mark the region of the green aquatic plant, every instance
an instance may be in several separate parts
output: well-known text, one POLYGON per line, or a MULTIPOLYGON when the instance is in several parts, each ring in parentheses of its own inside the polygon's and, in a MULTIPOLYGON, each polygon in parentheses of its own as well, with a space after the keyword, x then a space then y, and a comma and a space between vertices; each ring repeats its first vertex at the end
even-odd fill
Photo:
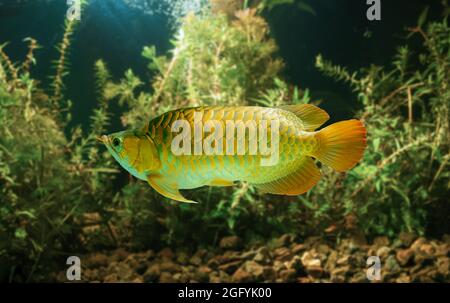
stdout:
POLYGON ((52 88, 53 90, 51 98, 53 102, 58 103, 63 98, 62 92, 64 85, 64 77, 68 75, 69 65, 67 58, 70 49, 71 39, 75 30, 75 27, 78 21, 76 19, 72 20, 66 19, 64 27, 64 34, 62 39, 60 43, 56 47, 59 54, 59 59, 53 63, 55 63, 55 74, 52 78, 52 88))
MULTIPOLYGON (((391 67, 372 66, 351 73, 346 68, 334 65, 318 56, 316 66, 325 74, 350 85, 357 95, 360 110, 354 116, 363 118, 369 131, 369 146, 363 162, 346 175, 332 172, 324 167, 322 181, 307 194, 299 197, 297 203, 290 198, 274 196, 259 196, 252 187, 245 184, 239 187, 223 189, 199 189, 186 196, 203 203, 194 207, 190 205, 157 204, 162 198, 152 194, 146 184, 134 183, 123 190, 121 201, 125 203, 135 233, 142 234, 143 226, 151 226, 161 232, 163 240, 169 242, 213 243, 220 235, 234 233, 251 238, 295 230, 301 235, 362 233, 369 237, 379 234, 394 235, 403 230, 422 233, 431 228, 432 217, 442 222, 447 218, 436 210, 446 208, 445 195, 448 190, 448 66, 448 28, 445 22, 430 22, 425 30, 420 26, 412 30, 423 37, 424 47, 413 54, 406 46, 399 49, 391 67)), ((290 86, 280 79, 282 63, 274 57, 276 46, 266 35, 267 27, 254 10, 237 12, 233 19, 220 11, 213 15, 188 16, 176 36, 171 58, 158 56, 155 47, 145 47, 143 54, 149 61, 149 68, 157 73, 151 83, 154 92, 140 92, 135 97, 134 92, 141 83, 130 71, 120 83, 106 85, 110 92, 125 92, 116 96, 127 104, 129 109, 123 117, 124 124, 137 127, 155 115, 173 108, 202 104, 256 104, 266 106, 309 102, 309 93, 290 86), (255 39, 249 42, 248 37, 255 39)), ((141 235, 139 245, 153 245, 161 240, 141 235)))
POLYGON ((332 224, 338 218, 353 217, 355 226, 368 235, 380 234, 392 236, 403 230, 422 234, 427 230, 449 230, 448 213, 438 211, 448 208, 448 200, 449 178, 448 161, 450 157, 449 116, 450 94, 449 86, 450 80, 450 30, 445 19, 441 22, 435 22, 409 29, 410 34, 419 35, 423 42, 423 48, 414 52, 407 46, 400 47, 391 67, 386 68, 374 66, 355 72, 350 72, 345 68, 331 64, 318 55, 316 66, 325 74, 349 85, 357 95, 361 110, 356 114, 364 120, 368 130, 368 149, 362 162, 345 177, 327 172, 327 182, 322 182, 310 195, 301 198, 315 213, 318 222, 332 224))
MULTIPOLYGON (((76 29, 80 22, 77 18, 71 19, 67 18, 64 23, 64 27, 63 36, 60 42, 56 45, 56 49, 59 55, 58 59, 54 61, 55 73, 51 78, 52 82, 51 85, 53 91, 52 92, 51 100, 55 103, 61 102, 63 98, 64 78, 69 74, 70 68, 70 62, 68 58, 73 35, 76 29)), ((89 0, 80 0, 80 9, 84 10, 87 5, 89 4, 89 0)))
POLYGON ((307 13, 311 14, 315 16, 316 12, 311 4, 307 3, 311 1, 305 0, 209 0, 210 4, 211 10, 214 14, 218 14, 218 13, 227 15, 230 18, 234 18, 236 12, 240 10, 244 10, 252 8, 256 9, 259 13, 272 12, 275 8, 280 7, 285 7, 290 9, 295 8, 307 13))
POLYGON ((300 0, 261 0, 257 6, 258 9, 262 11, 266 10, 270 11, 279 6, 286 5, 290 6, 288 7, 290 8, 295 7, 302 11, 310 14, 316 16, 316 12, 311 4, 307 3, 310 1, 300 0))
POLYGON ((31 38, 27 38, 23 41, 25 41, 29 43, 28 52, 26 56, 26 58, 22 64, 21 68, 22 72, 30 72, 30 68, 32 64, 33 66, 36 62, 34 58, 34 54, 35 50, 40 48, 40 47, 35 39, 31 38))
POLYGON ((5 52, 4 49, 7 45, 7 43, 0 45, 0 55, 1 61, 3 65, 1 70, 2 80, 5 85, 9 84, 8 90, 12 90, 15 86, 15 85, 18 80, 18 73, 17 69, 12 62, 9 57, 5 52), (9 79, 11 81, 6 81, 9 79))
MULTIPOLYGON (((360 110, 355 116, 364 119, 369 132, 369 147, 362 163, 346 175, 332 172, 324 167, 323 178, 315 188, 305 195, 299 197, 300 205, 285 197, 259 196, 247 185, 233 189, 201 189, 192 194, 204 204, 198 206, 158 207, 148 219, 159 217, 156 224, 166 231, 164 237, 170 242, 193 238, 194 242, 210 242, 225 233, 267 235, 267 231, 254 227, 263 224, 274 232, 297 229, 299 234, 362 233, 367 236, 386 234, 392 236, 401 231, 423 233, 433 225, 433 218, 445 223, 445 217, 434 210, 445 208, 445 194, 448 189, 448 69, 449 60, 448 47, 449 29, 445 21, 428 23, 426 31, 420 26, 411 31, 422 36, 425 45, 414 54, 406 46, 399 49, 391 67, 372 66, 350 73, 346 68, 334 65, 318 56, 316 66, 325 74, 350 85, 358 97, 360 110), (191 230, 198 230, 201 226, 211 227, 195 235, 187 234, 191 230), (189 218, 188 223, 182 218, 189 218)), ((202 43, 216 41, 216 32, 220 32, 218 45, 228 45, 227 37, 240 41, 232 34, 227 34, 227 27, 241 26, 232 19, 214 17, 216 22, 205 22, 209 15, 189 16, 175 40, 172 59, 157 57, 155 48, 146 48, 143 55, 150 60, 149 68, 158 71, 153 83, 154 93, 141 95, 128 104, 132 108, 126 115, 128 123, 132 121, 144 122, 138 118, 148 108, 154 108, 153 112, 165 111, 169 108, 200 104, 257 104, 267 106, 276 106, 286 103, 309 103, 308 91, 300 92, 278 79, 281 63, 273 73, 268 73, 266 84, 231 80, 216 65, 214 48, 208 52, 201 48, 202 43), (222 30, 211 29, 216 26, 222 30)), ((257 40, 255 49, 274 49, 268 40, 257 40)), ((244 61, 242 68, 250 73, 253 69, 252 62, 244 61)), ((236 57, 227 58, 225 50, 221 59, 230 65, 236 57)), ((258 17, 251 12, 235 14, 244 16, 258 17)), ((273 50, 265 62, 272 64, 273 50)), ((242 48, 250 54, 255 51, 242 48)), ((155 198, 149 196, 147 204, 155 198)))
MULTIPOLYGON (((108 81, 103 92, 103 98, 116 100, 127 108, 121 118, 125 127, 139 128, 155 116, 171 109, 189 106, 214 104, 255 105, 266 101, 267 94, 279 94, 279 100, 270 100, 274 106, 292 100, 292 96, 300 102, 308 101, 307 95, 297 89, 291 88, 280 79, 283 65, 280 59, 275 56, 277 49, 276 44, 269 34, 269 27, 262 17, 253 9, 236 11, 231 19, 225 12, 204 12, 198 15, 187 15, 175 36, 171 56, 159 56, 155 47, 145 47, 142 54, 149 61, 148 68, 156 74, 151 81, 151 91, 144 89, 146 85, 130 70, 126 71, 124 78, 117 82, 108 81)), ((276 232, 265 228, 267 222, 273 220, 267 211, 280 208, 280 203, 271 202, 269 206, 257 196, 254 189, 246 185, 237 188, 221 189, 202 188, 190 193, 200 204, 194 207, 176 204, 156 194, 143 182, 133 182, 124 188, 118 200, 125 209, 119 213, 124 216, 122 222, 130 221, 136 246, 145 247, 166 243, 214 243, 215 239, 230 232, 254 234, 260 234, 276 232), (150 226, 161 234, 157 236, 147 233, 150 226), (250 226, 261 226, 259 230, 251 230, 250 226)), ((279 223, 277 229, 280 233, 290 227, 279 223)))
POLYGON ((161 197, 144 182, 118 177, 121 170, 102 146, 96 142, 96 137, 109 131, 111 102, 118 102, 123 111, 121 118, 124 127, 138 128, 160 113, 179 107, 208 104, 279 106, 285 104, 310 102, 309 92, 289 85, 282 77, 282 61, 276 57, 277 48, 259 9, 236 10, 231 11, 206 11, 183 19, 173 41, 173 49, 168 56, 160 55, 155 47, 144 47, 143 54, 154 77, 147 80, 140 79, 132 70, 127 70, 123 78, 115 82, 103 60, 97 61, 94 67, 98 103, 92 114, 89 132, 83 132, 81 127, 70 128, 70 103, 64 96, 64 76, 70 71, 69 62, 70 37, 76 27, 66 28, 59 50, 59 57, 51 91, 31 76, 37 41, 28 38, 29 50, 22 63, 13 62, 7 54, 7 45, 0 45, 0 193, 0 281, 33 281, 50 280, 48 272, 64 268, 67 255, 126 245, 141 249, 180 244, 185 246, 214 245, 223 235, 236 234, 248 240, 265 240, 282 233, 295 233, 301 238, 313 235, 332 237, 355 233, 370 237, 380 234, 393 236, 400 231, 432 232, 434 224, 443 232, 448 231, 449 147, 448 129, 450 36, 447 20, 427 23, 424 17, 416 28, 410 29, 411 39, 421 39, 423 47, 406 46, 399 48, 391 66, 373 66, 352 72, 319 56, 316 65, 324 74, 351 86, 358 101, 357 117, 363 118, 369 131, 368 148, 362 163, 345 176, 322 167, 323 175, 319 184, 306 194, 299 197, 284 197, 259 194, 245 182, 231 188, 202 188, 185 193, 187 197, 200 202, 196 205, 180 204, 161 197))
MULTIPOLYGON (((109 222, 111 215, 110 209, 114 191, 111 190, 112 176, 116 171, 111 168, 111 160, 96 143, 96 133, 104 131, 108 122, 108 105, 106 101, 100 102, 92 117, 92 134, 83 134, 79 127, 65 132, 68 120, 62 117, 66 103, 62 101, 56 102, 38 84, 30 75, 28 66, 35 61, 33 52, 37 47, 35 40, 30 40, 28 55, 22 64, 13 64, 2 46, 0 64, 0 135, 0 281, 29 281, 48 280, 48 272, 64 263, 64 259, 59 259, 69 251, 80 251, 89 247, 92 239, 98 235, 96 245, 114 245, 115 240, 109 222), (97 228, 97 232, 85 232, 93 223, 97 228), (97 214, 98 219, 92 223, 91 214, 97 214)), ((97 74, 106 77, 100 63, 97 67, 97 74)))

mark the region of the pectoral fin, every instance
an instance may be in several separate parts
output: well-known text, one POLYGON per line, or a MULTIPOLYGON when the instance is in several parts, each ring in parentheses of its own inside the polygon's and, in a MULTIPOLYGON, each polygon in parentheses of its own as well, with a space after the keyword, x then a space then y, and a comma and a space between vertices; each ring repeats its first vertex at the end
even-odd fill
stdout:
POLYGON ((156 190, 157 192, 166 197, 176 201, 188 203, 198 203, 198 202, 186 199, 186 198, 182 196, 177 187, 176 184, 171 183, 165 178, 159 175, 150 175, 146 178, 150 186, 156 190))

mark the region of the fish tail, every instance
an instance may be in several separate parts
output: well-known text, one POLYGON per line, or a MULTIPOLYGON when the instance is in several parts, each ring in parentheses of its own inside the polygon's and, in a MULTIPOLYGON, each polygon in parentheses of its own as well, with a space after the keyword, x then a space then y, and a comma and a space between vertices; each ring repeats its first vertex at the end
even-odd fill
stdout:
POLYGON ((348 120, 335 123, 317 132, 316 137, 318 141, 318 146, 317 150, 313 156, 323 163, 340 172, 348 170, 357 164, 362 158, 366 145, 366 129, 360 120, 348 120))

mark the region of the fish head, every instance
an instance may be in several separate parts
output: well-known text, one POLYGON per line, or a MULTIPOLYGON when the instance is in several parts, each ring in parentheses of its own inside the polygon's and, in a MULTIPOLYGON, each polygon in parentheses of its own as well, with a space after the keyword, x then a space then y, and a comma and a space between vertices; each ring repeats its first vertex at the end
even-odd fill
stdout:
POLYGON ((146 180, 147 174, 160 168, 161 164, 158 151, 154 142, 148 135, 140 131, 127 130, 108 135, 104 135, 98 138, 99 141, 103 143, 114 158, 123 168, 139 179, 146 180))

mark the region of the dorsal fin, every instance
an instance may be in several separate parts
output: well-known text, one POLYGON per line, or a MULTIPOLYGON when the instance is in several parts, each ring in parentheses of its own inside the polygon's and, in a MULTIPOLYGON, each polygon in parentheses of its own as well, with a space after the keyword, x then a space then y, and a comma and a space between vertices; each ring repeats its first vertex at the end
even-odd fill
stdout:
POLYGON ((267 183, 261 184, 253 184, 257 189, 263 192, 268 193, 282 195, 298 195, 302 194, 306 192, 310 189, 319 181, 320 177, 320 172, 312 159, 312 158, 307 157, 299 167, 296 171, 284 177, 267 183))
POLYGON ((318 107, 311 104, 299 104, 295 105, 291 105, 279 106, 280 109, 292 112, 303 121, 304 126, 306 131, 312 131, 316 129, 325 123, 329 118, 328 113, 318 107))

